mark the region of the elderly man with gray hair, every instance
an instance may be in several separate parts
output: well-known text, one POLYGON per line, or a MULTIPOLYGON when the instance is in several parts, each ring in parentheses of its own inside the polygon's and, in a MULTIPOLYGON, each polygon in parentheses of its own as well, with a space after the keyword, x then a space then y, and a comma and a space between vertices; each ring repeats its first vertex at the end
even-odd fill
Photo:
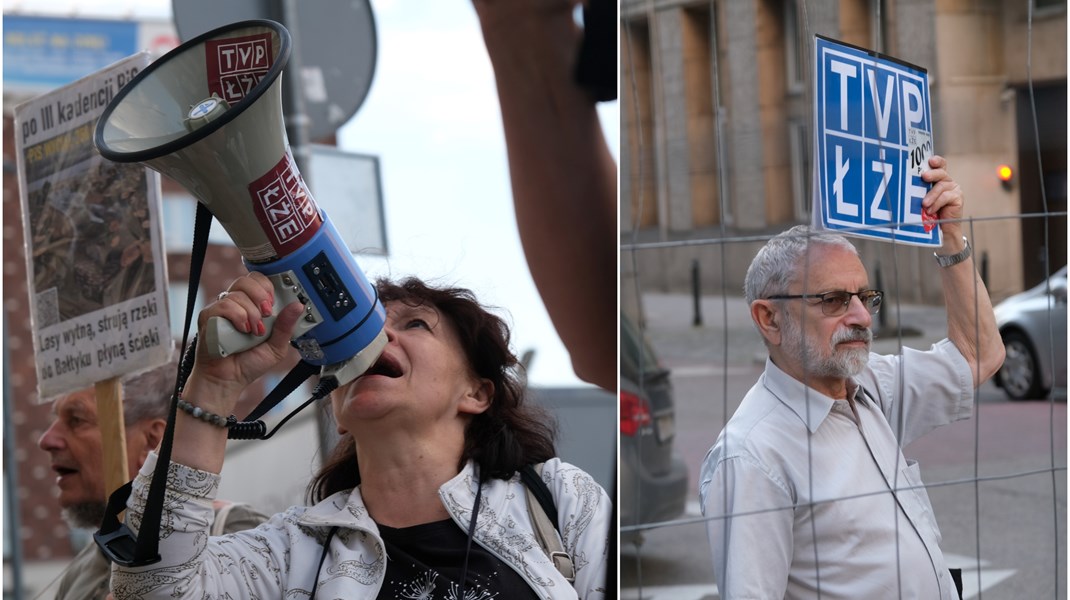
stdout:
POLYGON ((845 237, 798 226, 773 238, 758 253, 746 274, 745 293, 752 319, 770 352, 764 372, 742 401, 704 460, 699 480, 701 505, 707 524, 720 597, 734 599, 794 599, 917 598, 951 600, 961 595, 939 547, 940 535, 916 462, 906 460, 900 448, 937 427, 972 416, 974 390, 999 369, 1005 355, 988 294, 975 269, 970 246, 961 229, 963 194, 948 174, 944 158, 935 155, 922 179, 934 185, 922 201, 922 209, 941 220, 943 247, 936 253, 948 315, 948 337, 926 351, 905 348, 900 355, 885 356, 870 352, 872 316, 880 309, 885 294, 873 288, 855 247, 845 237))
MULTIPOLYGON (((108 491, 104 484, 103 441, 99 424, 94 388, 87 388, 58 397, 53 404, 54 420, 38 441, 39 447, 50 455, 64 517, 73 528, 98 529, 104 514, 108 491)), ((156 449, 164 433, 178 366, 177 360, 135 375, 123 381, 123 410, 129 476, 135 477, 151 449, 156 449)), ((90 541, 63 572, 55 598, 59 600, 103 600, 109 595, 110 565, 94 542, 90 541)), ((228 532, 253 528, 265 520, 266 516, 247 505, 219 501, 216 506, 216 522, 213 530, 228 532)))

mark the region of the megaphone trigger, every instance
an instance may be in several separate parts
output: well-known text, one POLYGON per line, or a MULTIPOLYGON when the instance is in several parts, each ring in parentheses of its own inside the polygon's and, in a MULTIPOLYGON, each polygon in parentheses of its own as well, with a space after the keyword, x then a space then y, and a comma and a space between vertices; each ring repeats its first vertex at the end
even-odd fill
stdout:
POLYGON ((260 335, 238 331, 229 321, 222 317, 210 317, 203 335, 206 351, 211 358, 220 358, 247 350, 261 343, 271 336, 275 320, 275 315, 284 307, 294 302, 301 302, 304 306, 304 315, 296 324, 292 337, 298 338, 323 321, 319 311, 309 298, 296 274, 291 271, 286 271, 267 276, 273 283, 275 301, 271 316, 262 318, 266 332, 260 335))
POLYGON ((221 317, 213 317, 209 318, 206 328, 202 333, 206 352, 211 358, 221 358, 248 350, 269 338, 273 330, 274 322, 274 316, 262 318, 267 333, 260 335, 240 332, 228 321, 221 317))

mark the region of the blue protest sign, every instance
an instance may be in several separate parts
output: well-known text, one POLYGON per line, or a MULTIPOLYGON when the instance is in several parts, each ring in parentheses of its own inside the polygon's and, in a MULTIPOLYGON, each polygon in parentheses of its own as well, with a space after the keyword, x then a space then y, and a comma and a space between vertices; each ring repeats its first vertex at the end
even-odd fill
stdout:
POLYGON ((921 201, 930 186, 919 177, 928 167, 928 159, 933 153, 932 121, 927 73, 925 69, 816 35, 815 102, 815 183, 814 206, 815 226, 856 236, 938 248, 941 244, 940 229, 923 221, 921 201))

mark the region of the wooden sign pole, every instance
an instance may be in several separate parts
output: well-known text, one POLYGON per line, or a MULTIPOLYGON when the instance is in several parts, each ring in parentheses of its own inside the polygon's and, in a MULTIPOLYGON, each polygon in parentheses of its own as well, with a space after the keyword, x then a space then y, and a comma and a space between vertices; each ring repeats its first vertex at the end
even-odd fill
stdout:
POLYGON ((125 428, 122 399, 122 390, 118 376, 95 384, 98 422, 101 431, 103 452, 103 471, 105 488, 109 496, 114 490, 123 485, 129 480, 129 473, 126 449, 125 428))

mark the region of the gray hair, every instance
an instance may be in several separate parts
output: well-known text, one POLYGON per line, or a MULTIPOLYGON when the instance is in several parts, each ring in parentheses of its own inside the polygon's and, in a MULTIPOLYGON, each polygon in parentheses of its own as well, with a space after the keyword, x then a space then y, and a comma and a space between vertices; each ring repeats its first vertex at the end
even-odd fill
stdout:
POLYGON ((843 235, 821 231, 813 231, 807 225, 798 225, 773 237, 760 249, 750 265, 745 278, 744 289, 745 299, 749 306, 753 301, 773 295, 786 293, 789 286, 800 273, 800 267, 812 244, 820 244, 847 249, 858 257, 858 252, 854 245, 843 235))
POLYGON ((178 352, 173 352, 170 362, 122 379, 124 423, 128 426, 147 419, 160 419, 167 420, 169 412, 171 396, 174 390, 180 356, 178 352))

